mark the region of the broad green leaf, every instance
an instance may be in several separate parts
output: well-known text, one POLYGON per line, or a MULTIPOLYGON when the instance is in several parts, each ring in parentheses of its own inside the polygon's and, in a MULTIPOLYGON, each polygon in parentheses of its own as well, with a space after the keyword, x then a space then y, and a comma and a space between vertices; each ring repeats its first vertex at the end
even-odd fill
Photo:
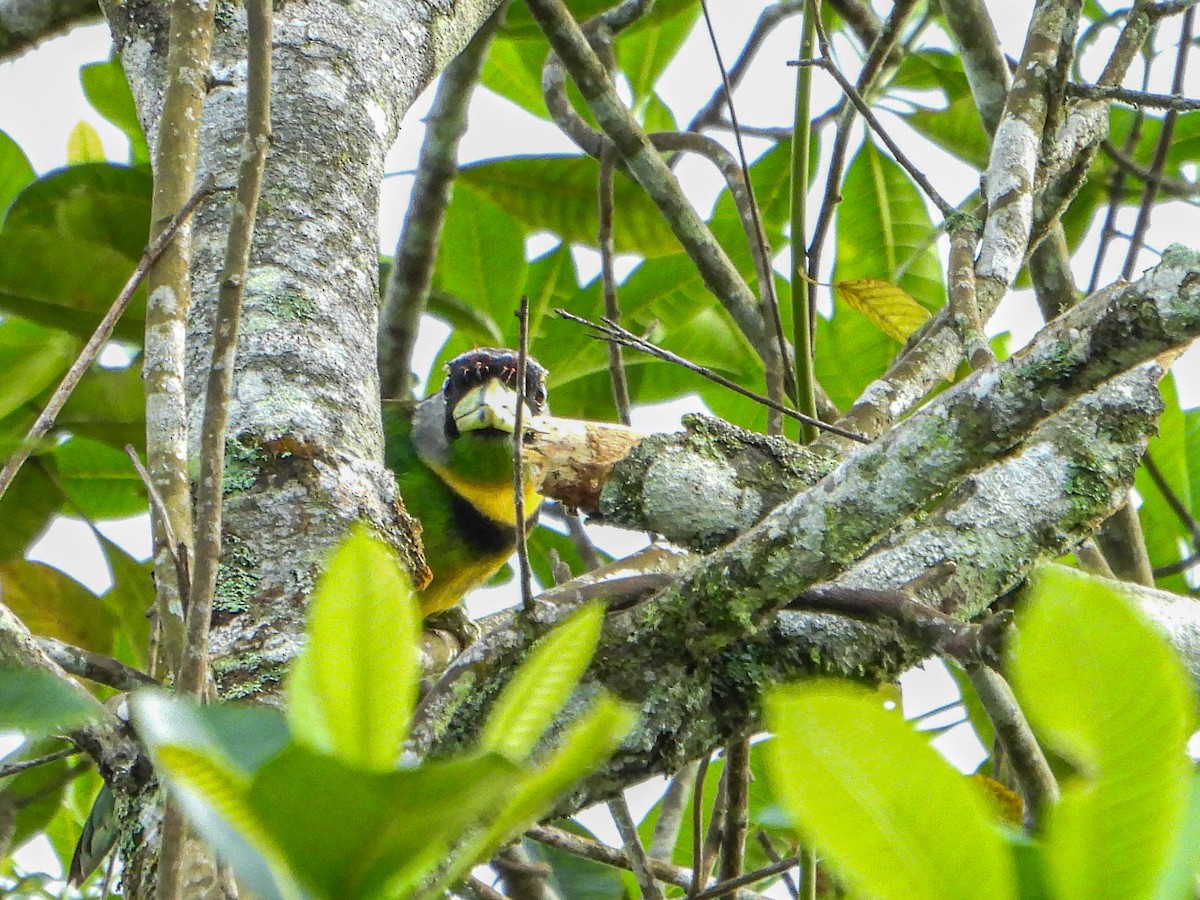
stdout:
POLYGON ((549 725, 560 712, 577 685, 593 655, 604 622, 604 607, 600 604, 588 604, 572 614, 539 641, 495 702, 480 739, 480 749, 485 752, 496 752, 518 762, 527 758, 549 725))
POLYGON ((0 131, 0 225, 4 220, 5 212, 13 200, 24 187, 35 180, 36 174, 23 151, 5 132, 0 131))
MULTIPOLYGON (((35 460, 31 460, 23 466, 0 502, 0 521, 5 524, 0 530, 0 562, 22 557, 32 543, 48 526, 52 518, 60 509, 63 500, 56 486, 46 474, 46 469, 35 460)), ((7 456, 6 452, 0 450, 0 456, 7 456)))
POLYGON ((335 550, 316 587, 309 609, 308 642, 295 664, 288 692, 288 718, 298 738, 355 766, 374 771, 387 771, 395 765, 401 743, 407 734, 420 676, 420 617, 411 582, 392 550, 364 529, 355 529, 335 550))
POLYGON ((147 507, 143 483, 126 454, 106 444, 83 437, 73 437, 55 448, 52 454, 62 491, 67 495, 76 511, 89 518, 100 519, 127 517, 144 511, 147 507))
POLYGON ((633 709, 602 693, 587 711, 566 730, 557 749, 542 761, 517 784, 511 799, 499 810, 483 832, 457 851, 438 883, 442 885, 454 883, 480 860, 489 858, 511 836, 524 830, 543 816, 568 788, 608 759, 636 723, 637 717, 633 709))
POLYGON ((6 417, 50 388, 55 386, 73 362, 80 348, 80 342, 65 332, 41 327, 18 317, 9 317, 0 322, 0 419, 6 417))
POLYGON ((817 316, 815 366, 816 378, 838 407, 844 409, 854 402, 868 384, 883 373, 897 350, 898 344, 878 329, 862 314, 844 306, 836 311, 832 319, 817 316))
POLYGON ((1080 775, 1062 785, 1062 800, 1051 810, 1044 837, 1048 876, 1056 898, 1141 898, 1151 896, 1169 863, 1186 813, 1192 776, 1185 745, 1196 726, 1191 683, 1166 640, 1142 616, 1115 584, 1058 565, 1039 569, 1017 618, 1020 640, 1012 654, 1009 668, 1017 694, 1036 732, 1058 753, 1073 762, 1080 775))
POLYGON ((240 882, 262 900, 290 900, 304 896, 289 876, 281 853, 256 815, 249 802, 249 779, 230 765, 195 749, 167 744, 157 747, 153 754, 158 772, 165 776, 192 824, 236 871, 240 882))
POLYGON ((106 157, 102 141, 94 127, 81 119, 73 128, 68 137, 66 154, 68 163, 72 165, 104 162, 106 157))
POLYGON ((81 239, 109 247, 125 257, 129 264, 126 277, 141 256, 148 239, 152 183, 151 172, 147 166, 130 167, 104 163, 75 166, 51 172, 28 187, 10 209, 5 229, 43 228, 55 230, 62 239, 81 239))
POLYGON ((528 112, 543 119, 550 119, 541 88, 541 73, 548 49, 544 40, 509 37, 501 33, 494 41, 485 61, 480 78, 481 84, 498 95, 507 99, 528 112))
POLYGON ((526 275, 524 252, 524 231, 517 220, 488 199, 459 182, 447 212, 433 277, 433 289, 453 295, 499 323, 510 320, 518 306, 526 275))
POLYGON ((493 754, 428 763, 414 769, 385 772, 367 772, 349 767, 337 759, 293 745, 263 766, 254 778, 246 799, 255 816, 298 877, 328 898, 383 897, 380 887, 401 872, 423 873, 443 858, 450 845, 510 792, 519 773, 513 765, 493 754))
MULTIPOLYGON (((146 243, 150 203, 151 178, 147 168, 132 169, 105 164, 87 164, 56 171, 29 185, 12 204, 0 236, 0 308, 38 323, 88 338, 128 279, 146 243)), ((116 338, 136 343, 143 339, 144 289, 139 292, 116 328, 116 338)))
POLYGON ((187 748, 231 766, 247 777, 251 776, 267 761, 289 744, 290 736, 281 711, 264 705, 198 705, 191 701, 173 696, 161 691, 143 690, 133 696, 134 722, 140 737, 151 749, 168 745, 187 748))
MULTIPOLYGON (((1158 425, 1158 432, 1147 445, 1146 459, 1153 462, 1174 497, 1189 514, 1193 512, 1191 489, 1192 479, 1200 475, 1189 471, 1186 428, 1173 375, 1168 373, 1159 384, 1165 406, 1158 425)), ((1155 569, 1179 561, 1188 550, 1181 551, 1181 543, 1189 540, 1190 534, 1166 495, 1143 464, 1137 471, 1135 485, 1143 501, 1138 511, 1150 560, 1155 569)), ((1182 573, 1157 579, 1158 585, 1167 590, 1186 593, 1187 583, 1182 573)))
POLYGON ((1190 484, 1191 506, 1193 510, 1200 509, 1200 407, 1184 411, 1185 448, 1186 452, 1186 463, 1190 484))
POLYGON ((1187 802, 1187 810, 1183 826, 1177 836, 1175 847, 1165 872, 1157 885, 1155 900, 1183 900, 1194 897, 1197 873, 1200 869, 1200 773, 1193 772, 1187 802))
POLYGON ((888 282, 870 278, 851 281, 840 281, 833 284, 836 297, 847 305, 863 314, 888 336, 898 341, 906 341, 930 316, 928 310, 916 303, 910 296, 897 286, 888 282))
POLYGON ((0 730, 15 730, 30 736, 40 736, 58 733, 83 723, 101 712, 101 706, 77 685, 69 684, 48 672, 37 670, 9 668, 0 668, 0 730))
POLYGON ((75 435, 101 441, 123 452, 125 445, 132 445, 141 453, 145 442, 145 394, 140 361, 126 368, 113 369, 94 366, 86 373, 71 395, 57 419, 58 425, 75 435))
MULTIPOLYGON (((636 103, 649 96, 666 67, 676 55, 700 14, 700 5, 694 0, 658 0, 649 14, 619 36, 615 43, 616 62, 628 79, 636 103)), ((714 62, 712 66, 714 78, 720 79, 714 62)))
POLYGON ((484 346, 503 346, 506 339, 488 313, 482 311, 469 301, 440 291, 431 291, 427 301, 427 312, 442 320, 454 330, 456 334, 484 346))
MULTIPOLYGON (((0 780, 0 808, 15 809, 9 846, 19 847, 46 827, 56 815, 64 799, 64 793, 70 780, 68 770, 77 763, 75 759, 67 758, 50 763, 43 764, 0 780)), ((39 759, 63 749, 65 744, 59 739, 44 739, 27 743, 3 759, 4 764, 39 759)))
MULTIPOLYGON (((525 38, 537 37, 541 35, 541 30, 524 4, 513 4, 508 8, 503 29, 506 33, 525 38)), ((578 21, 583 22, 603 12, 611 7, 611 0, 568 0, 566 6, 578 21)))
POLYGON ((673 112, 657 93, 652 93, 644 104, 641 110, 642 122, 644 130, 649 133, 678 131, 679 127, 673 112))
POLYGON ((149 612, 155 601, 155 595, 151 562, 139 562, 114 543, 101 535, 100 542, 113 578, 113 584, 101 598, 117 619, 119 632, 113 646, 125 652, 114 653, 118 658, 138 668, 145 668, 149 637, 149 612))
POLYGON ((91 651, 107 654, 111 650, 116 619, 100 598, 62 572, 45 564, 23 560, 12 560, 0 564, 0 581, 5 605, 20 618, 34 634, 54 638, 91 651))
MULTIPOLYGON (((560 236, 565 243, 596 247, 598 226, 597 195, 599 168, 597 161, 589 157, 548 155, 509 158, 479 163, 463 167, 458 176, 458 185, 464 185, 515 217, 529 231, 546 230, 560 236)), ((639 186, 625 175, 617 173, 614 178, 614 245, 617 253, 634 253, 649 257, 679 252, 681 247, 653 203, 639 186)))
POLYGON ((130 158, 133 163, 149 163, 149 152, 144 133, 137 115, 136 107, 119 59, 115 56, 106 61, 87 64, 80 67, 80 80, 84 93, 92 107, 108 121, 124 132, 130 142, 130 158))
POLYGON ((766 747, 767 772, 774 790, 800 830, 855 894, 888 900, 989 897, 998 900, 1015 897, 1012 861, 981 794, 896 714, 883 709, 875 693, 849 683, 817 680, 772 690, 765 700, 767 725, 777 735, 766 747))
POLYGON ((935 311, 945 303, 945 285, 936 244, 932 241, 933 227, 923 197, 906 172, 893 160, 886 156, 868 140, 856 154, 847 171, 842 189, 844 199, 837 212, 837 255, 834 281, 874 278, 896 284, 928 310, 935 311))

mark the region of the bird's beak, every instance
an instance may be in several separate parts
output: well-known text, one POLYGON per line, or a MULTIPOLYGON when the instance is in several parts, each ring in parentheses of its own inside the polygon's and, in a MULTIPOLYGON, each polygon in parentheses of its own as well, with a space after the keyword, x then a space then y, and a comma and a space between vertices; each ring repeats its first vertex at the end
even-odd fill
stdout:
MULTIPOLYGON (((466 393, 454 408, 453 417, 456 426, 460 432, 494 429, 511 434, 515 429, 516 404, 518 400, 518 394, 497 378, 490 378, 466 393)), ((524 422, 529 424, 534 417, 527 404, 522 414, 524 422)))

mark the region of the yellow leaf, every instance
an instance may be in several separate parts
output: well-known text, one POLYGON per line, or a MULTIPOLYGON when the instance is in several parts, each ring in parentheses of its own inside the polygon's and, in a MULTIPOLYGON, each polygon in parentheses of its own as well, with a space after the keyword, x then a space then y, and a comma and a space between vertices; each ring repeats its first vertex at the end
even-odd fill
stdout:
POLYGON ((67 143, 67 160, 70 165, 76 165, 95 162, 103 162, 107 159, 100 136, 94 128, 86 122, 81 120, 74 127, 70 133, 67 143))
POLYGON ((864 314, 884 333, 896 340, 904 342, 930 317, 930 313, 899 287, 886 281, 875 279, 861 279, 849 281, 840 281, 834 284, 835 295, 852 308, 864 314))

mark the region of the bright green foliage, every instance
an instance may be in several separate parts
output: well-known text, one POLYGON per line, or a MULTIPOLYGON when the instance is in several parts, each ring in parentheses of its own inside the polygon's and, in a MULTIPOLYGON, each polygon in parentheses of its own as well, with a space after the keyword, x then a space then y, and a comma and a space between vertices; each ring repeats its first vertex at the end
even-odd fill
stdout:
POLYGON ((1014 686, 1039 738, 1075 768, 1061 783, 1062 795, 1035 836, 1003 834, 978 790, 956 772, 897 714, 883 710, 877 694, 843 682, 815 681, 774 690, 766 700, 767 725, 775 735, 766 745, 767 770, 774 792, 802 834, 852 890, 865 897, 1112 898, 1179 898, 1192 895, 1200 852, 1200 786, 1184 748, 1196 725, 1192 684, 1168 644, 1117 585, 1058 565, 1039 570, 1019 610, 1017 638, 1009 660, 1014 686))
POLYGON ((517 762, 527 759, 538 740, 572 693, 588 664, 599 637, 604 617, 604 607, 600 604, 590 604, 575 612, 539 643, 497 700, 480 740, 481 750, 498 753, 517 762))
POLYGON ((377 540, 358 529, 335 552, 315 593, 307 645, 289 683, 286 718, 267 708, 198 707, 153 691, 133 697, 134 720, 160 771, 178 794, 198 831, 231 862, 243 883, 262 898, 368 898, 426 896, 429 882, 452 883, 541 816, 575 782, 608 758, 633 724, 633 712, 601 693, 561 734, 548 752, 530 761, 530 753, 570 698, 594 650, 603 614, 588 606, 546 637, 503 694, 476 750, 452 758, 402 766, 398 756, 410 724, 418 672, 419 623, 416 604, 399 563, 377 540))
POLYGON ((82 723, 97 713, 98 704, 81 691, 73 690, 52 674, 41 671, 5 668, 0 670, 0 710, 3 710, 0 726, 22 732, 27 736, 40 736, 59 732, 64 729, 82 723))
POLYGON ((1194 697, 1182 665, 1163 638, 1142 619, 1135 606, 1108 582, 1098 581, 1073 570, 1058 567, 1041 570, 1018 619, 1020 639, 1010 661, 1014 685, 1037 733, 1079 773, 1063 783, 1063 800, 1051 811, 1043 840, 1048 879, 1057 898, 1138 898, 1152 896, 1180 833, 1191 789, 1191 764, 1183 748, 1195 728, 1194 697))
POLYGON ((765 704, 768 727, 776 734, 766 747, 767 770, 777 796, 798 827, 844 882, 861 896, 902 900, 918 897, 930 900, 986 897, 998 900, 1015 896, 1012 864, 1003 838, 993 824, 984 798, 896 713, 884 710, 877 693, 842 682, 815 681, 772 691, 765 704))
POLYGON ((80 70, 80 81, 89 103, 107 120, 125 133, 130 143, 130 164, 149 164, 149 150, 120 61, 114 56, 108 60, 82 66, 80 70))
POLYGON ((373 771, 388 771, 395 765, 416 698, 420 672, 419 641, 421 616, 409 576, 397 563, 393 552, 363 529, 358 529, 336 550, 314 592, 309 611, 309 641, 294 665, 288 687, 289 724, 299 740, 352 766, 373 771))

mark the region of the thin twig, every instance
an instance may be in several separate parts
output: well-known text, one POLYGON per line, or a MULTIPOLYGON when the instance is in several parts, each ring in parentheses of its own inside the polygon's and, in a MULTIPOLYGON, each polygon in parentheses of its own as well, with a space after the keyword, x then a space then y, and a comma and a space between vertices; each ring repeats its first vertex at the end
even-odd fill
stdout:
POLYGON ((1024 798, 1029 822, 1040 823, 1048 807, 1056 801, 1059 795, 1057 783, 1046 759, 1009 685, 997 671, 987 666, 968 666, 967 673, 1005 751, 1024 798))
MULTIPOLYGON (((722 84, 712 95, 707 103, 696 114, 688 125, 686 130, 695 132, 711 127, 735 127, 733 122, 727 123, 721 120, 721 109, 727 98, 740 84, 765 41, 778 25, 788 18, 801 12, 805 5, 805 0, 788 0, 770 5, 763 10, 746 40, 738 57, 723 76, 722 84)), ((754 135, 749 126, 741 127, 742 133, 754 135)))
MULTIPOLYGON (((1137 260, 1144 243, 1154 205, 1159 189, 1159 182, 1165 170, 1166 162, 1180 110, 1173 108, 1167 112, 1162 123, 1150 170, 1151 177, 1145 181, 1137 219, 1128 249, 1121 276, 1127 280, 1133 278, 1137 260)), ((1195 7, 1189 7, 1182 20, 1178 49, 1172 83, 1172 94, 1183 94, 1187 63, 1191 45, 1195 15, 1195 7)))
POLYGON ((471 876, 464 880, 456 892, 461 893, 472 900, 512 900, 507 896, 474 876, 471 876))
POLYGON ((1163 193, 1173 197, 1194 198, 1200 195, 1200 184, 1164 175, 1156 175, 1148 168, 1140 165, 1125 152, 1115 146, 1111 141, 1107 139, 1101 142, 1101 148, 1121 172, 1145 181, 1156 181, 1163 193))
MULTIPOLYGON (((782 857, 776 850, 772 841, 765 831, 759 829, 756 834, 756 839, 765 854, 772 863, 778 863, 782 861, 782 857)), ((780 874, 781 880, 789 894, 794 900, 798 900, 799 896, 798 888, 790 872, 785 871, 780 874)))
POLYGON ((422 314, 425 310, 452 185, 458 171, 457 150, 467 126, 467 110, 489 48, 505 9, 498 8, 467 45, 443 70, 428 118, 408 207, 384 293, 379 330, 380 391, 386 398, 409 398, 413 389, 412 358, 422 314))
MULTIPOLYGON (((797 386, 796 405, 801 413, 817 419, 814 363, 816 310, 813 286, 807 275, 808 264, 807 241, 807 209, 812 130, 811 101, 811 68, 803 67, 797 69, 790 165, 789 215, 791 255, 789 277, 792 294, 793 337, 793 365, 797 386)), ((807 4, 801 33, 800 52, 802 56, 810 55, 815 41, 815 17, 820 14, 815 2, 807 4)), ((801 424, 798 433, 799 443, 808 444, 817 439, 818 431, 810 425, 801 424)))
POLYGON ((532 612, 534 605, 532 579, 525 528, 524 479, 524 467, 523 458, 524 436, 525 383, 528 357, 528 316, 529 304, 528 297, 523 294, 517 313, 519 337, 517 377, 517 398, 513 436, 513 496, 522 605, 525 612, 532 612))
POLYGON ((644 900, 664 900, 664 896, 650 868, 648 856, 642 843, 624 795, 619 795, 608 803, 609 810, 616 825, 631 864, 644 900))
MULTIPOLYGON (((147 491, 149 504, 163 524, 165 543, 168 552, 172 558, 181 595, 186 598, 190 595, 191 587, 190 564, 188 548, 177 539, 166 511, 165 504, 149 473, 141 461, 135 448, 127 443, 125 451, 147 491)), ((175 665, 173 660, 170 669, 175 665)))
POLYGON ((748 738, 731 744, 726 752, 726 812, 721 853, 720 879, 727 882, 741 875, 749 823, 749 785, 752 777, 750 765, 750 742, 748 738))
POLYGON ((116 325, 152 266, 164 252, 180 229, 204 199, 214 192, 214 178, 209 174, 200 184, 162 231, 149 242, 134 270, 72 365, 64 376, 41 413, 30 427, 21 443, 0 470, 0 497, 1 499, 21 467, 53 426, 66 401, 109 340, 116 325))
POLYGON ((1167 577, 1187 571, 1200 563, 1200 552, 1197 552, 1177 562, 1163 566, 1154 570, 1155 577, 1167 577))
POLYGON ((720 882, 712 887, 694 896, 693 900, 712 900, 729 895, 739 888, 744 887, 794 868, 800 861, 800 856, 792 856, 747 873, 736 878, 720 882))
POLYGON ((670 858, 677 842, 683 819, 683 815, 696 780, 697 764, 688 762, 670 780, 659 804, 659 812, 654 827, 649 849, 650 857, 670 858))
POLYGON ((1113 100, 1137 107, 1145 107, 1178 111, 1183 112, 1200 110, 1200 99, 1186 97, 1180 94, 1160 94, 1114 86, 1091 85, 1069 82, 1066 87, 1069 95, 1095 100, 1113 100))
POLYGON ((119 691, 131 691, 137 688, 159 683, 147 674, 110 657, 80 648, 49 637, 37 637, 38 643, 47 656, 69 673, 113 688, 119 691))
POLYGON ((879 120, 851 82, 843 75, 831 57, 823 56, 818 58, 789 61, 788 65, 811 65, 819 67, 830 73, 847 97, 870 127, 885 145, 894 158, 917 184, 938 209, 945 218, 955 214, 955 207, 942 197, 925 175, 922 169, 913 163, 902 150, 879 120))
MULTIPOLYGON (((784 383, 792 387, 784 389, 794 398, 796 373, 790 370, 789 357, 778 300, 774 285, 774 275, 770 265, 771 252, 754 190, 733 96, 733 86, 722 56, 707 1, 701 0, 701 7, 714 56, 721 76, 730 121, 732 125, 742 177, 745 187, 754 233, 750 241, 752 246, 757 244, 757 252, 765 262, 765 273, 760 274, 760 293, 767 308, 763 313, 770 317, 779 347, 779 356, 784 383)), ((773 433, 780 431, 781 418, 772 415, 769 430, 773 433)), ((768 379, 769 393, 783 387, 772 383, 775 379, 768 379)), ((815 415, 815 402, 810 415, 815 415)), ((783 400, 782 395, 772 399, 783 400)))
POLYGON ((58 751, 33 759, 0 765, 0 780, 30 769, 55 762, 78 754, 83 751, 71 746, 58 751))
POLYGON ((624 345, 683 367, 709 380, 779 412, 820 429, 860 443, 870 443, 860 435, 822 421, 808 417, 770 399, 747 389, 709 369, 661 348, 602 318, 602 323, 598 324, 558 308, 555 312, 562 317, 590 328, 598 332, 597 338, 619 342, 624 345))
POLYGON ((1188 531, 1195 549, 1200 550, 1200 524, 1184 504, 1176 492, 1167 481, 1158 466, 1150 455, 1146 453, 1143 462, 1148 473, 1166 502, 1180 522, 1188 531))
POLYGON ((691 823, 692 849, 692 878, 688 893, 688 898, 693 898, 699 894, 703 883, 701 874, 704 865, 703 803, 707 773, 711 758, 706 754, 697 763, 697 773, 692 794, 692 819, 691 823))
MULTIPOLYGON (((606 142, 601 152, 598 195, 598 247, 601 259, 601 275, 606 316, 617 323, 621 320, 613 261, 614 253, 613 235, 615 150, 606 142)), ((608 345, 610 379, 619 421, 627 427, 630 423, 630 399, 621 346, 611 341, 608 345)))
POLYGON ((203 696, 209 681, 209 636, 221 549, 222 507, 226 433, 244 291, 267 151, 272 141, 270 115, 272 19, 272 0, 250 0, 246 5, 248 20, 248 62, 246 122, 238 181, 217 300, 200 443, 200 468, 195 529, 194 574, 186 616, 185 639, 176 688, 200 700, 203 696))

